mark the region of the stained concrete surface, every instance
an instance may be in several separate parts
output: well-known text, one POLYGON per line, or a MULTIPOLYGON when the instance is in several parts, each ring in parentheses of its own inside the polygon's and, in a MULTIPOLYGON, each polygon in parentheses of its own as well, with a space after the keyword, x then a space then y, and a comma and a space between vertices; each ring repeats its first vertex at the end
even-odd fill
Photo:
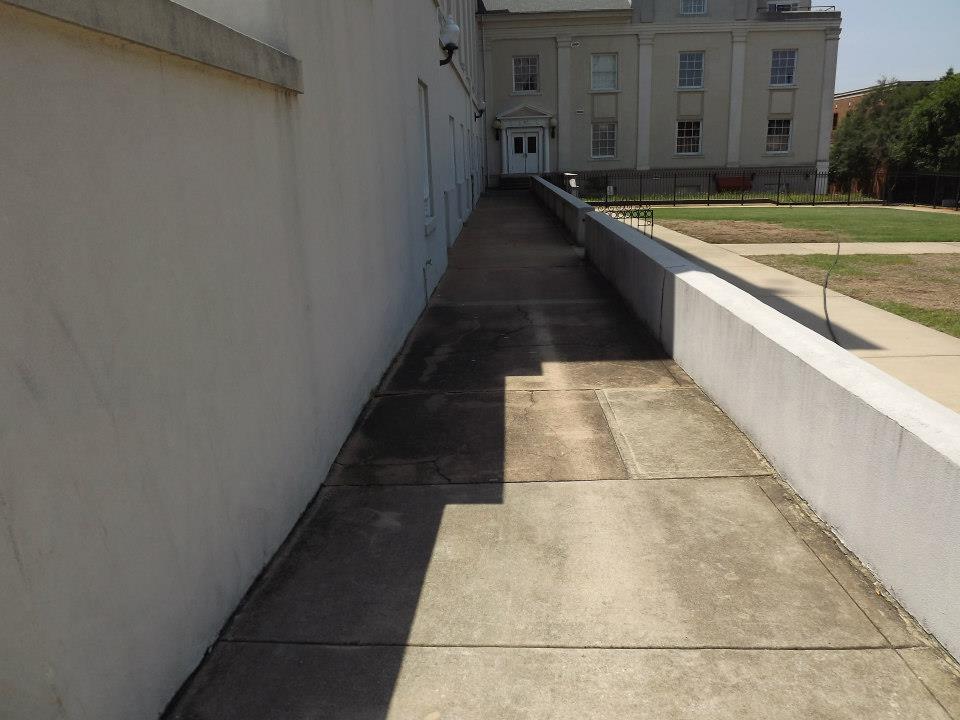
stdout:
POLYGON ((325 488, 251 593, 169 715, 182 720, 450 718, 908 718, 948 720, 955 680, 951 667, 914 623, 889 603, 771 472, 743 435, 642 331, 593 271, 570 260, 576 252, 529 197, 484 198, 453 251, 451 271, 343 450, 325 488), (552 238, 554 250, 531 253, 523 249, 524 232, 538 245, 552 238), (492 270, 488 248, 497 245, 503 268, 492 270))

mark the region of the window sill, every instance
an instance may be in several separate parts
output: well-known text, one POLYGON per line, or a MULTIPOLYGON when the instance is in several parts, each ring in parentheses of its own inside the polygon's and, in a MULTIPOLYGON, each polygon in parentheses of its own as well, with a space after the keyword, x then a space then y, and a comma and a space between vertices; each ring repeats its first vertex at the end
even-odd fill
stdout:
POLYGON ((774 90, 797 89, 799 85, 795 84, 786 84, 782 85, 770 84, 768 89, 774 90))
POLYGON ((614 89, 590 89, 587 94, 615 94, 623 92, 621 88, 614 89))
POLYGON ((542 91, 514 91, 509 94, 512 96, 537 96, 542 95, 542 91))
POLYGON ((590 160, 591 162, 614 161, 618 160, 618 156, 607 156, 597 157, 591 156, 590 160))
POLYGON ((675 153, 671 156, 676 159, 691 158, 702 158, 706 155, 702 152, 695 153, 675 153))
POLYGON ((694 87, 680 87, 678 86, 675 88, 677 92, 704 92, 704 85, 694 87))
POLYGON ((762 156, 771 157, 793 157, 793 151, 765 151, 762 156))

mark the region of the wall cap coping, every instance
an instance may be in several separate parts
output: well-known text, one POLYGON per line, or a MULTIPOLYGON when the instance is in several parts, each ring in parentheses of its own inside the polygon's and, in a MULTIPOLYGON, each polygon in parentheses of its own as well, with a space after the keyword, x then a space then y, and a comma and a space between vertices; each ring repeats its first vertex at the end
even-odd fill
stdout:
POLYGON ((303 93, 302 63, 298 59, 260 41, 239 32, 170 0, 0 0, 5 4, 31 11, 89 29, 269 84, 296 93, 303 93))

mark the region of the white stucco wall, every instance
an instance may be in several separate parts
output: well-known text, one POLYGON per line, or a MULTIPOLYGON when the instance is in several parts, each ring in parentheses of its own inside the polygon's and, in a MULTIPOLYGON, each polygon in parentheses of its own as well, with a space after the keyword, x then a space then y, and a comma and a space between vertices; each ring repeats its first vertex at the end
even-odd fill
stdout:
MULTIPOLYGON (((349 429, 446 267, 447 224, 439 198, 453 187, 447 121, 474 123, 471 98, 454 67, 440 68, 435 2, 283 0, 279 15, 221 16, 242 32, 282 46, 303 61, 304 95, 295 94, 0 3, 0 98, 0 331, 0 699, 0 717, 15 719, 123 720, 155 717, 183 681, 319 486, 349 429), (417 80, 429 85, 434 186, 439 216, 432 233, 424 234, 417 80)), ((251 9, 278 8, 275 0, 250 5, 251 9)), ((230 4, 194 1, 195 10, 230 4)), ((452 228, 470 212, 469 197, 452 228)))

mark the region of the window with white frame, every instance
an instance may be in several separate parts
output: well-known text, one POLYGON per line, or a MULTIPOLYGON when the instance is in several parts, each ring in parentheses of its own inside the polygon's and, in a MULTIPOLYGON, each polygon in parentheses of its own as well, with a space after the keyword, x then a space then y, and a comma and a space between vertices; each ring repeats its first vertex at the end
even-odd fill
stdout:
POLYGON ((768 124, 766 146, 766 153, 785 153, 789 151, 790 147, 791 129, 792 123, 791 119, 769 119, 768 124))
POLYGON ((697 154, 701 153, 701 120, 684 120, 677 123, 676 154, 697 154))
POLYGON ((540 87, 539 76, 539 57, 535 55, 529 56, 518 56, 513 58, 513 93, 534 93, 539 92, 540 87))
POLYGON ((706 0, 681 0, 680 7, 680 11, 682 15, 697 15, 706 13, 706 0))
POLYGON ((772 52, 771 73, 770 85, 794 85, 796 80, 797 50, 793 49, 787 50, 775 50, 772 52))
POLYGON ((618 60, 616 54, 609 53, 607 54, 595 54, 591 56, 591 90, 614 90, 618 89, 618 60))
POLYGON ((421 170, 423 191, 424 211, 425 218, 432 218, 434 214, 433 207, 432 182, 432 171, 430 151, 429 113, 428 92, 427 86, 419 81, 419 107, 420 121, 422 166, 421 170))
POLYGON ((702 88, 704 75, 704 60, 705 54, 702 50, 695 52, 681 52, 679 55, 679 65, 678 88, 702 88))
POLYGON ((592 124, 591 156, 593 159, 614 158, 616 154, 617 126, 616 122, 600 122, 592 124))

